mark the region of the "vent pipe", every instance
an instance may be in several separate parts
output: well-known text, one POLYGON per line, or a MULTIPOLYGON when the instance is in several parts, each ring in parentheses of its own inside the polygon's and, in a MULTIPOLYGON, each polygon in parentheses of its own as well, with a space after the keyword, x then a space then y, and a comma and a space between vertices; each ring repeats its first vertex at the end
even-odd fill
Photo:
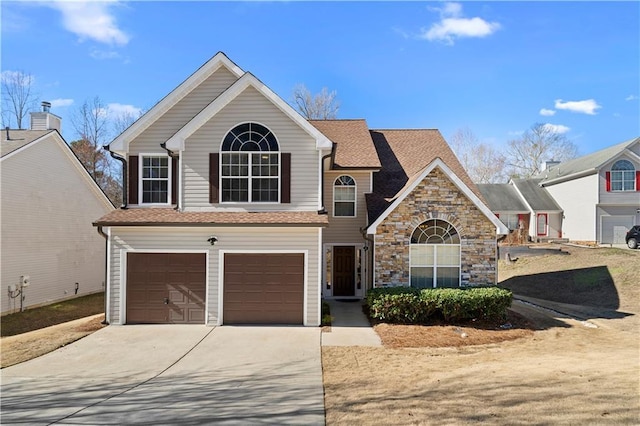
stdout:
POLYGON ((42 112, 48 113, 49 111, 50 113, 51 103, 47 101, 43 101, 41 104, 42 108, 42 112))

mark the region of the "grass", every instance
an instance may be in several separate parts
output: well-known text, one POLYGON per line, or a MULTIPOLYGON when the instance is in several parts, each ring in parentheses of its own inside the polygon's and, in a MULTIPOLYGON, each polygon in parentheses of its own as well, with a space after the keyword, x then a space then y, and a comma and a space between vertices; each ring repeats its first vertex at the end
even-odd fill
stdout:
POLYGON ((64 301, 3 316, 1 319, 0 335, 3 337, 16 335, 62 323, 73 320, 82 318, 104 312, 104 293, 101 292, 64 301))

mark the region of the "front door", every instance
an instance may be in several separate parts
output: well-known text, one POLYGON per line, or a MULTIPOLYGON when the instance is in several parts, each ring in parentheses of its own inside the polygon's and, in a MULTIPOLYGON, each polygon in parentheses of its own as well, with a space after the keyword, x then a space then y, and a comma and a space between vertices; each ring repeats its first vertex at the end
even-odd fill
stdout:
POLYGON ((355 296, 355 284, 354 279, 355 275, 355 271, 354 267, 355 263, 355 246, 334 246, 333 249, 333 275, 333 296, 355 296))

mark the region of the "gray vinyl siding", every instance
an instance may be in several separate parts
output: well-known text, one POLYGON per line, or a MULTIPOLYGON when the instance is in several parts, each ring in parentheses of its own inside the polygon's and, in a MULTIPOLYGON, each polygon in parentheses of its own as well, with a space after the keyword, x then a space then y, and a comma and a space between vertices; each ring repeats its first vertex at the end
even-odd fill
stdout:
POLYGON ((2 160, 0 178, 2 183, 1 224, 1 281, 3 286, 2 314, 20 308, 20 298, 11 299, 6 291, 9 284, 17 284, 21 275, 29 275, 32 283, 25 290, 24 307, 31 307, 70 298, 75 296, 75 282, 79 285, 78 296, 102 291, 105 278, 105 239, 98 234, 91 223, 113 209, 55 132, 2 160))
POLYGON ((361 243, 365 242, 359 228, 367 226, 367 213, 365 197, 365 193, 370 192, 370 185, 371 171, 350 171, 342 170, 340 171, 325 171, 324 184, 324 205, 328 213, 329 225, 323 232, 323 242, 335 244, 344 243, 346 244, 361 243), (352 177, 356 182, 356 217, 334 217, 333 189, 333 185, 336 178, 343 175, 347 175, 352 177))
POLYGON ((219 259, 220 251, 234 250, 241 251, 308 251, 307 262, 307 305, 306 324, 310 326, 318 326, 320 301, 319 299, 318 256, 319 235, 318 228, 227 227, 223 228, 112 228, 111 271, 110 320, 112 324, 121 324, 122 282, 126 274, 124 264, 127 250, 171 252, 181 251, 208 252, 207 324, 212 325, 219 325, 219 259), (210 235, 214 235, 219 239, 215 246, 211 246, 207 241, 210 235))
POLYGON ((629 156, 624 155, 615 159, 602 167, 599 172, 598 186, 599 192, 599 203, 602 204, 629 205, 640 207, 640 192, 637 187, 635 191, 616 191, 606 192, 606 172, 610 170, 616 160, 625 159, 631 162, 635 166, 636 171, 640 170, 640 163, 629 156))
POLYGON ((174 134, 232 84, 238 79, 224 67, 221 67, 195 89, 188 94, 130 143, 129 148, 129 155, 137 155, 141 153, 167 153, 159 144, 166 142, 174 134))
POLYGON ((315 140, 272 103, 254 88, 249 87, 239 95, 190 137, 186 141, 183 156, 184 200, 184 209, 188 211, 207 210, 224 210, 235 209, 255 211, 280 211, 284 210, 305 211, 314 211, 318 209, 318 192, 319 156, 315 146, 315 140), (223 203, 213 205, 209 203, 209 154, 219 152, 221 143, 227 132, 241 122, 258 122, 270 129, 277 139, 282 153, 291 153, 291 204, 271 204, 253 203, 229 204, 223 203))

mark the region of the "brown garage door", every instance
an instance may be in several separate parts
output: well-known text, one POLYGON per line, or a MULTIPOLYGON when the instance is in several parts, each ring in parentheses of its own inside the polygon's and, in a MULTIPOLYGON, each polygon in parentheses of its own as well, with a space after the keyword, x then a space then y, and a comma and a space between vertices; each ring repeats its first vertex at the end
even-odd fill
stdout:
POLYGON ((204 253, 127 253, 127 323, 159 323, 204 324, 205 317, 206 257, 204 253))
POLYGON ((223 320, 225 324, 303 324, 304 254, 225 254, 224 263, 224 271, 223 320))

